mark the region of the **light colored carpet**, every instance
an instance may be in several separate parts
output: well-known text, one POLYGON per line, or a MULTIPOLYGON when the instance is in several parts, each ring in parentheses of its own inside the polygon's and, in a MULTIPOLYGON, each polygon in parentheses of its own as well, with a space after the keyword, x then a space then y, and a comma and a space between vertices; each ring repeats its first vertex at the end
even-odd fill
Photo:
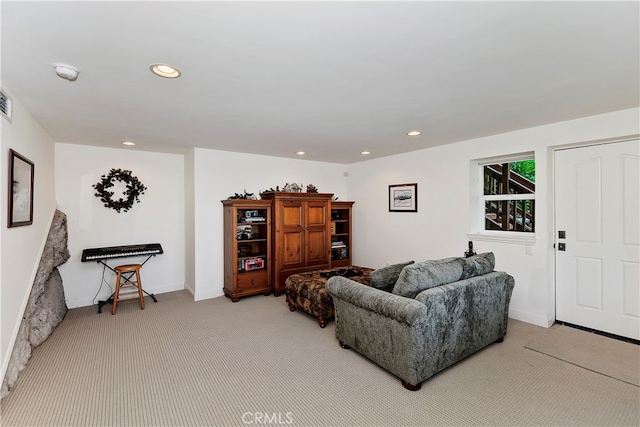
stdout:
POLYGON ((269 425, 310 426, 433 426, 456 425, 503 426, 637 426, 640 422, 640 388, 630 384, 525 348, 525 344, 539 339, 551 330, 511 320, 505 342, 490 346, 428 380, 417 393, 405 390, 398 379, 353 351, 340 348, 334 336, 334 322, 320 330, 315 319, 303 313, 289 311, 284 297, 258 296, 246 298, 235 304, 225 297, 195 302, 187 291, 157 295, 159 303, 147 299, 146 310, 140 310, 134 300, 119 304, 116 316, 90 308, 72 309, 47 341, 37 348, 10 395, 1 401, 1 426, 250 426, 269 425))
POLYGON ((640 387, 640 346, 562 325, 554 325, 548 332, 525 346, 527 348, 584 368, 640 387))

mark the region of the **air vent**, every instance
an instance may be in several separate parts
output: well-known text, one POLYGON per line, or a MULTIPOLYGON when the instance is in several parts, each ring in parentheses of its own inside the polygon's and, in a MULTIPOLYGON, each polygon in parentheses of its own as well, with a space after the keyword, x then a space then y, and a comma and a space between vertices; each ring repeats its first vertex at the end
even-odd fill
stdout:
POLYGON ((10 122, 11 122, 12 112, 12 102, 10 98, 2 91, 0 89, 0 113, 10 122))

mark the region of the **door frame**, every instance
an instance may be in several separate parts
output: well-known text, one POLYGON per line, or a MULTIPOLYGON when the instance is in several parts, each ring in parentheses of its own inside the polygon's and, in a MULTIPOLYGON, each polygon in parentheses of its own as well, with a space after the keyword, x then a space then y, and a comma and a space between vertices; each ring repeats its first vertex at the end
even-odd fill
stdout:
MULTIPOLYGON (((548 147, 547 154, 547 171, 550 178, 548 186, 549 195, 548 200, 550 207, 548 220, 551 225, 547 233, 548 238, 550 243, 549 247, 552 273, 550 276, 550 293, 548 297, 548 327, 551 327, 556 321, 556 301, 557 284, 556 247, 555 249, 557 228, 556 219, 556 194, 555 190, 556 176, 555 166, 556 152, 562 150, 583 148, 592 146, 632 141, 640 139, 640 134, 633 134, 624 136, 588 141, 579 142, 553 146, 548 147)), ((580 325, 574 325, 579 327, 580 325)))

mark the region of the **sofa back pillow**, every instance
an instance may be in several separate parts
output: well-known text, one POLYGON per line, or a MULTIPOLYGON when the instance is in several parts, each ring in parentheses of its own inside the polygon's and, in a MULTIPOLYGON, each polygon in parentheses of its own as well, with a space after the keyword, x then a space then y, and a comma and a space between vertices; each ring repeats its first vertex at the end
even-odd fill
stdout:
POLYGON ((375 270, 370 273, 370 283, 372 287, 390 292, 396 283, 401 272, 404 267, 414 263, 414 260, 408 262, 389 265, 375 270))
POLYGON ((469 257, 464 259, 463 271, 461 279, 465 279, 490 273, 494 270, 495 264, 495 257, 492 252, 488 252, 469 257))
POLYGON ((440 260, 433 260, 417 263, 404 267, 391 293, 409 298, 413 298, 423 290, 460 280, 463 272, 463 264, 464 262, 462 258, 453 257, 440 260))

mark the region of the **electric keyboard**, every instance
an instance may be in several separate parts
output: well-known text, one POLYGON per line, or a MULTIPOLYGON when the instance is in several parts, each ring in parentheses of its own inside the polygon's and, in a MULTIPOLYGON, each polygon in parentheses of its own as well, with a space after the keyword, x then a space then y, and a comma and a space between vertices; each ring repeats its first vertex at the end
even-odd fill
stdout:
POLYGON ((93 261, 98 261, 106 259, 147 255, 152 256, 164 253, 160 243, 153 243, 151 244, 146 244, 128 245, 97 248, 83 249, 81 260, 82 262, 93 261))

